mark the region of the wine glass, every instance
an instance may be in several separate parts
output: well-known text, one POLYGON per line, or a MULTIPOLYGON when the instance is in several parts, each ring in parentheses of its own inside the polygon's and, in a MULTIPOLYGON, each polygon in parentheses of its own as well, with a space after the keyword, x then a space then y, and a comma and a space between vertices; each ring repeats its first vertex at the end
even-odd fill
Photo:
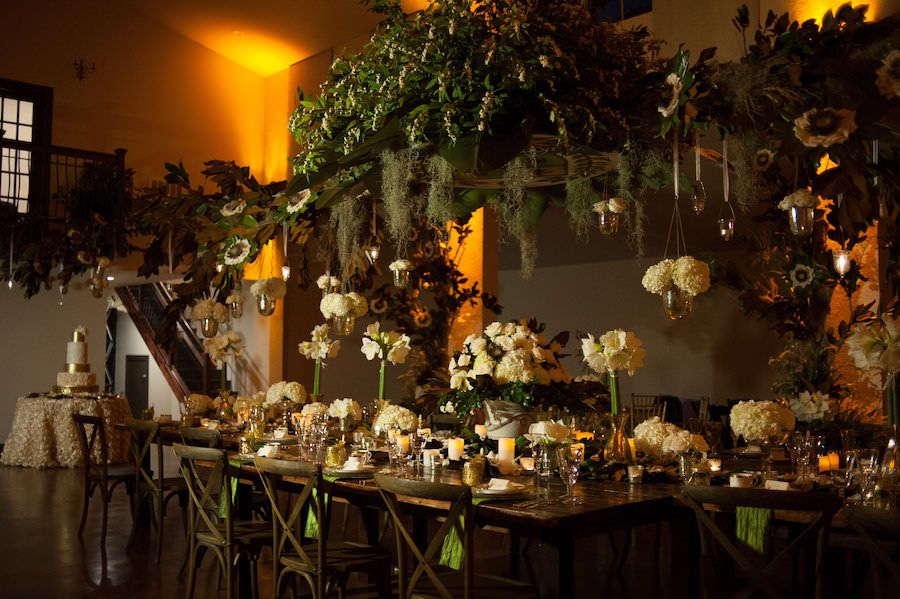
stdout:
POLYGON ((716 455, 721 444, 723 423, 715 421, 706 421, 705 423, 703 435, 709 446, 710 453, 716 455))
POLYGON ((853 479, 853 470, 856 458, 856 450, 841 450, 837 452, 837 465, 832 464, 831 471, 832 482, 838 489, 839 494, 842 499, 845 499, 853 479))
POLYGON ((583 446, 579 444, 572 445, 564 445, 557 448, 557 454, 559 469, 559 474, 566 488, 566 497, 560 501, 566 504, 578 504, 582 503, 582 499, 574 495, 574 487, 577 481, 584 452, 583 446))

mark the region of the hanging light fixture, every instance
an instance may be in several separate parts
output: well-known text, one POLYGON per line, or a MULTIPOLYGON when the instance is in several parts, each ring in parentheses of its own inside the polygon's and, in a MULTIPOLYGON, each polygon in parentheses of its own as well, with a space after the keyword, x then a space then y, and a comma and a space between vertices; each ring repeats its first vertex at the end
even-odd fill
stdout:
POLYGON ((701 179, 701 148, 699 138, 699 132, 695 132, 695 176, 694 189, 691 198, 691 206, 696 215, 700 215, 704 210, 706 205, 707 195, 704 185, 701 179))
POLYGON ((291 268, 288 256, 288 227, 287 223, 283 223, 282 229, 283 245, 283 251, 285 262, 281 269, 281 276, 284 281, 288 281, 291 275, 291 268))
POLYGON ((381 247, 377 240, 377 214, 375 201, 373 198, 372 207, 372 215, 371 238, 368 244, 364 249, 364 253, 370 265, 374 266, 381 252, 381 247))
POLYGON ((845 249, 836 249, 832 251, 834 269, 842 278, 849 272, 852 262, 850 255, 850 250, 845 249))
POLYGON ((733 238, 736 218, 735 213, 729 199, 729 180, 727 150, 727 138, 723 138, 722 166, 723 168, 723 191, 724 201, 717 220, 720 237, 725 241, 729 241, 733 238))

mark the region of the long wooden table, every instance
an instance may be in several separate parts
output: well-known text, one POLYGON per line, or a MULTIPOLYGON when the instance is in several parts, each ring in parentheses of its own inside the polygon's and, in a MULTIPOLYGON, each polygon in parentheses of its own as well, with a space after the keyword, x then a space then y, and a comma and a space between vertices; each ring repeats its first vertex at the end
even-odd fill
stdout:
MULTIPOLYGON (((476 522, 480 527, 488 526, 507 529, 514 537, 532 538, 540 542, 550 554, 550 559, 541 563, 541 576, 538 582, 541 597, 548 599, 570 599, 575 596, 574 546, 577 539, 619 531, 650 523, 669 521, 676 525, 688 522, 684 517, 687 511, 674 500, 680 492, 681 483, 656 483, 632 484, 621 482, 582 480, 576 486, 575 493, 584 501, 578 505, 552 504, 533 507, 517 507, 523 498, 481 502, 475 509, 476 522)), ((372 480, 345 479, 335 482, 334 492, 337 497, 362 508, 371 542, 378 538, 378 518, 371 515, 383 505, 372 480)), ((401 498, 422 522, 447 512, 449 506, 441 502, 430 502, 409 498, 401 498)), ((428 480, 461 484, 458 471, 445 469, 428 475, 428 480)), ((245 463, 233 472, 243 483, 251 483, 258 478, 253 463, 245 463)), ((163 443, 178 442, 179 436, 176 427, 162 427, 160 439, 163 443)), ((223 435, 224 446, 232 449, 237 447, 237 436, 223 435)), ((507 477, 530 485, 532 477, 507 477)))

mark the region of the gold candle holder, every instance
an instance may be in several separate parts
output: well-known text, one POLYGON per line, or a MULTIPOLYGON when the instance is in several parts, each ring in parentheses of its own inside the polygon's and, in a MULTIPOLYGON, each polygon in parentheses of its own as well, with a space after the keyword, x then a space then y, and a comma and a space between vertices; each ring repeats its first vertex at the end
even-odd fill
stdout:
POLYGON ((483 480, 485 468, 485 463, 484 459, 473 459, 463 463, 462 478, 462 482, 466 485, 472 487, 478 486, 483 480))
POLYGON ((327 467, 334 468, 340 467, 346 462, 347 456, 347 450, 345 445, 341 444, 338 444, 327 447, 326 452, 326 457, 325 462, 327 467))

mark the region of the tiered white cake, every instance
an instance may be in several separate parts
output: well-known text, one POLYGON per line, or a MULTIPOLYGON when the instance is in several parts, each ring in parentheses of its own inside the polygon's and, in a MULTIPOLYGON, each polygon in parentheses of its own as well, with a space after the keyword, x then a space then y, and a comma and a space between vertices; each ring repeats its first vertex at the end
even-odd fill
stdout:
POLYGON ((87 360, 87 345, 85 341, 86 330, 80 326, 73 334, 73 340, 67 343, 66 358, 66 371, 57 373, 57 384, 53 391, 60 393, 97 392, 96 377, 95 373, 90 372, 90 366, 87 360))

